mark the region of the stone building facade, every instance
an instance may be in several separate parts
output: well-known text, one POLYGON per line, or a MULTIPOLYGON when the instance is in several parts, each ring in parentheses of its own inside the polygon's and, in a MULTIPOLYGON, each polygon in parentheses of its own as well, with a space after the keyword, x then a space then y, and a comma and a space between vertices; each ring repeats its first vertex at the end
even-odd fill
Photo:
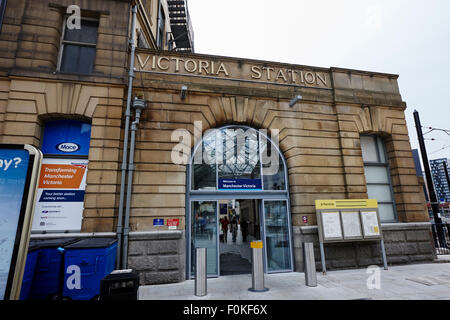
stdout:
MULTIPOLYGON (((122 1, 116 0, 80 1, 8 1, 0 39, 0 142, 41 146, 42 134, 46 121, 53 119, 74 119, 91 123, 91 132, 81 230, 69 236, 115 236, 118 216, 121 162, 124 142, 124 116, 127 97, 131 5, 138 5, 136 29, 144 45, 136 52, 133 96, 141 96, 147 103, 136 132, 136 144, 130 215, 130 241, 128 249, 128 266, 141 272, 141 284, 176 282, 190 277, 192 226, 190 211, 190 172, 187 164, 175 164, 171 154, 179 141, 173 138, 173 131, 183 129, 194 137, 197 123, 201 123, 200 133, 230 125, 279 132, 279 152, 284 160, 287 174, 287 206, 291 271, 302 271, 302 242, 318 242, 316 214, 314 201, 318 199, 367 199, 369 195, 360 136, 378 136, 385 145, 394 212, 392 217, 382 223, 389 263, 405 263, 432 260, 435 255, 422 187, 416 175, 405 118, 406 103, 401 98, 396 75, 338 68, 325 68, 169 51, 171 21, 168 9, 173 1, 162 1, 167 21, 161 25, 156 10, 158 1, 122 1), (65 40, 63 35, 66 10, 73 3, 81 7, 81 12, 98 23, 95 57, 91 73, 85 74, 61 71, 61 47, 65 40), (158 41, 158 27, 164 25, 163 33, 166 41, 158 41), (290 100, 301 94, 302 99, 290 107, 290 100), (183 85, 187 88, 186 95, 181 95, 183 85), (168 220, 176 221, 176 225, 168 225, 168 220)), ((357 267, 381 263, 377 244, 349 244, 326 246, 328 269, 357 267)), ((32 237, 62 237, 68 234, 39 234, 32 237)), ((195 147, 195 138, 186 144, 189 150, 195 147)), ((265 199, 263 194, 253 197, 261 202, 265 199)), ((316 250, 317 267, 321 257, 316 250)))

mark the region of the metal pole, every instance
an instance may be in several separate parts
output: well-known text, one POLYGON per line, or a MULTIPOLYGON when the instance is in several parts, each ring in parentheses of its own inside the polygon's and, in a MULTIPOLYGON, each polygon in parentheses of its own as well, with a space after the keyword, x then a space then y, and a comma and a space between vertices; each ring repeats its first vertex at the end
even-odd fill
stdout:
POLYGON ((264 292, 270 290, 264 287, 264 276, 263 253, 263 243, 261 239, 257 241, 251 241, 252 255, 252 288, 249 288, 249 291, 258 292, 264 292))
POLYGON ((425 145, 423 137, 422 127, 420 121, 419 115, 417 110, 414 110, 413 114, 414 116, 415 124, 421 152, 423 164, 426 176, 427 184, 429 192, 430 200, 432 208, 434 220, 439 241, 442 247, 446 247, 445 239, 442 233, 441 220, 438 215, 439 211, 439 205, 436 194, 433 182, 427 154, 425 145))
POLYGON ((195 276, 195 296, 206 296, 207 294, 207 248, 196 248, 196 253, 195 276))
POLYGON ((128 80, 128 87, 127 102, 125 114, 125 129, 124 136, 123 153, 121 169, 121 180, 119 202, 119 208, 117 224, 117 234, 118 242, 117 251, 116 268, 120 270, 121 260, 121 256, 123 224, 122 225, 123 215, 123 211, 125 187, 127 164, 128 141, 130 117, 131 117, 131 110, 130 110, 133 82, 134 75, 135 47, 135 30, 137 10, 137 6, 133 6, 132 11, 132 17, 131 38, 129 42, 131 47, 129 71, 128 80))
POLYGON ((326 265, 325 258, 324 247, 322 242, 320 242, 320 250, 321 256, 322 270, 324 276, 326 273, 326 265))
POLYGON ((384 270, 388 270, 386 254, 385 250, 384 241, 382 238, 380 241, 380 243, 382 254, 383 263, 384 267, 384 270))
POLYGON ((303 254, 304 264, 305 282, 306 286, 312 287, 316 287, 317 285, 316 267, 315 262, 314 251, 314 247, 313 243, 303 243, 303 254))
POLYGON ((131 197, 132 189, 132 184, 134 172, 134 163, 135 141, 136 131, 137 131, 141 113, 141 109, 136 109, 136 113, 135 120, 132 124, 131 130, 130 149, 129 163, 128 170, 128 174, 127 191, 126 200, 125 219, 123 233, 123 239, 122 262, 122 269, 127 269, 128 261, 127 262, 128 250, 129 222, 130 214, 131 197))

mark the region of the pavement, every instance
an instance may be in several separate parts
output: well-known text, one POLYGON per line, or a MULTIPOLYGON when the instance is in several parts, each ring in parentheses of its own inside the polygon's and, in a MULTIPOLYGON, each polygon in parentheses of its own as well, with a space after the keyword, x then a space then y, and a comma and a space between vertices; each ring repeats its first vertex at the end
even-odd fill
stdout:
POLYGON ((143 286, 139 286, 139 300, 293 300, 450 300, 450 255, 440 257, 434 262, 429 263, 391 266, 386 271, 382 268, 374 269, 359 269, 328 271, 325 276, 321 272, 317 272, 317 286, 309 287, 305 285, 305 274, 297 272, 270 274, 265 274, 265 287, 270 289, 265 292, 252 292, 248 290, 251 286, 252 279, 250 274, 222 276, 217 278, 209 278, 207 282, 207 296, 197 298, 194 294, 194 280, 187 280, 179 283, 143 286))

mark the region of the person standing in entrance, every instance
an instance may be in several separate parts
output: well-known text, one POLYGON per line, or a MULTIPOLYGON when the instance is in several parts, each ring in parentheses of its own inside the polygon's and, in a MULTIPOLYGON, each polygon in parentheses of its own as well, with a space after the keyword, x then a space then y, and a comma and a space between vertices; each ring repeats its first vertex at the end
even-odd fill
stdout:
POLYGON ((229 222, 226 216, 221 220, 221 222, 223 233, 223 242, 226 243, 227 241, 228 228, 229 222))
POLYGON ((231 226, 232 240, 234 242, 236 242, 236 240, 238 228, 237 220, 235 216, 234 216, 231 222, 231 226))
POLYGON ((242 234, 243 242, 247 242, 246 241, 248 230, 248 224, 246 219, 244 217, 240 223, 241 229, 242 234))

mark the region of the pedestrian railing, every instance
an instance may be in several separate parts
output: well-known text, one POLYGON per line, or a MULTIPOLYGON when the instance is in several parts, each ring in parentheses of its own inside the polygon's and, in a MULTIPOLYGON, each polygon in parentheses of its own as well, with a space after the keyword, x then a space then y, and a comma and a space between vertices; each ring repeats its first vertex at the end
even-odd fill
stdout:
POLYGON ((450 224, 448 223, 432 223, 432 229, 433 237, 437 255, 446 255, 450 254, 450 224))

